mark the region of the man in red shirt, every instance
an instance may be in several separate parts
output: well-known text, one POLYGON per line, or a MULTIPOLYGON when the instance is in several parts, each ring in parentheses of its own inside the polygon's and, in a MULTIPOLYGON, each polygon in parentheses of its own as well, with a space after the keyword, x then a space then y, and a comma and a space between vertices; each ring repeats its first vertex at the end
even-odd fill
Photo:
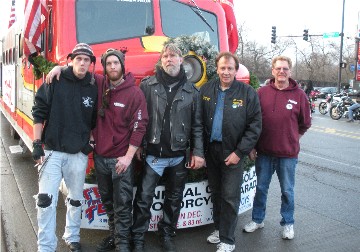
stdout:
POLYGON ((260 88, 258 92, 262 113, 262 132, 255 148, 250 154, 251 159, 256 159, 255 165, 257 177, 257 184, 252 213, 252 221, 244 227, 244 232, 253 232, 257 229, 265 227, 263 221, 265 217, 266 205, 268 191, 272 176, 275 170, 279 179, 281 190, 281 213, 282 217, 280 225, 284 227, 282 235, 282 239, 294 239, 294 233, 293 227, 294 223, 294 197, 295 171, 298 159, 298 154, 300 150, 300 145, 299 140, 311 125, 311 115, 307 96, 299 87, 295 80, 291 78, 291 71, 292 63, 290 58, 283 56, 277 56, 272 61, 272 73, 273 77, 270 81, 269 85, 260 88))

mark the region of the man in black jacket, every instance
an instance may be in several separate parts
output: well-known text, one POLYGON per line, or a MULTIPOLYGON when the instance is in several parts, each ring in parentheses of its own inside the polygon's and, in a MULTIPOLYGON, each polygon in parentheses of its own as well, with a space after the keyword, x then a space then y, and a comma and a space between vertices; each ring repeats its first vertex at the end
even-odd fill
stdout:
POLYGON ((240 202, 240 190, 242 182, 244 161, 246 157, 255 145, 260 135, 261 129, 261 112, 258 97, 255 91, 250 85, 240 82, 235 79, 236 73, 239 68, 239 61, 237 57, 228 52, 223 52, 218 55, 216 59, 216 63, 218 78, 212 80, 207 83, 200 89, 201 103, 204 131, 205 153, 205 158, 208 171, 208 181, 210 186, 213 204, 213 216, 215 227, 215 231, 206 239, 210 243, 219 243, 217 252, 230 252, 235 250, 235 239, 234 232, 237 224, 237 220, 240 202))
POLYGON ((199 107, 199 92, 193 84, 188 81, 182 63, 181 51, 173 44, 166 44, 163 49, 160 56, 161 60, 161 65, 157 67, 155 76, 144 79, 140 86, 146 98, 149 117, 149 121, 145 138, 146 146, 146 158, 141 180, 138 186, 134 201, 132 235, 135 251, 144 251, 144 234, 148 229, 151 215, 150 208, 152 204, 156 186, 162 175, 166 176, 165 195, 163 207, 163 217, 158 224, 161 245, 163 251, 175 251, 175 246, 172 238, 175 232, 181 207, 184 189, 188 171, 185 167, 186 151, 191 140, 193 154, 191 160, 189 168, 194 169, 202 168, 204 162, 201 117, 199 107))
POLYGON ((44 83, 36 93, 32 114, 34 118, 34 136, 32 156, 39 168, 39 192, 36 197, 38 225, 38 251, 55 251, 57 247, 56 228, 56 210, 60 181, 64 179, 68 192, 66 203, 67 209, 65 230, 63 238, 69 247, 70 251, 81 251, 80 239, 81 207, 83 200, 83 189, 85 178, 85 172, 88 162, 88 155, 92 150, 94 146, 90 139, 90 134, 96 123, 97 88, 91 75, 88 71, 91 63, 95 63, 96 59, 89 45, 80 42, 69 55, 72 61, 72 66, 64 70, 59 80, 55 80, 49 85, 44 83), (44 153, 43 143, 45 147, 44 153))

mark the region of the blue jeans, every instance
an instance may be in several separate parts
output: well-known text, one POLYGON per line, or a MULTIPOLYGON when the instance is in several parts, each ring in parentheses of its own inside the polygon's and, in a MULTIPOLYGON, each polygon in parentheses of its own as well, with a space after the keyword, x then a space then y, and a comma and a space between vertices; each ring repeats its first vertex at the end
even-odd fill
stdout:
POLYGON ((259 155, 256 160, 255 165, 257 180, 256 192, 253 205, 252 218, 253 221, 259 224, 265 219, 267 195, 272 176, 276 170, 281 190, 281 209, 280 211, 282 218, 280 225, 294 224, 294 197, 295 175, 295 171, 298 159, 296 158, 283 158, 264 155, 259 155))
POLYGON ((350 120, 353 120, 353 111, 358 108, 360 108, 360 103, 356 103, 352 105, 348 108, 348 115, 350 120))
MULTIPOLYGON (((64 179, 68 192, 66 203, 67 208, 66 217, 66 222, 65 231, 63 237, 66 243, 75 242, 80 242, 80 236, 81 212, 81 206, 83 202, 83 189, 85 178, 85 173, 88 162, 88 156, 80 152, 75 154, 70 154, 62 152, 54 151, 44 167, 39 179, 39 193, 35 196, 37 207, 38 235, 38 251, 42 252, 49 251, 53 252, 57 249, 56 224, 56 210, 58 198, 59 188, 62 178, 64 179)), ((49 155, 50 151, 45 151, 45 157, 49 155)))

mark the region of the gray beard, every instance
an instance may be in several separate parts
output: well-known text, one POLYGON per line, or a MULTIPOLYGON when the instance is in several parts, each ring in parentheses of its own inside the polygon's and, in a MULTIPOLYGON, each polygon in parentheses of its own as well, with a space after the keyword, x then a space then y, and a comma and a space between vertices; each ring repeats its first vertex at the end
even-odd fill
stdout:
POLYGON ((164 71, 169 75, 173 77, 177 76, 179 74, 180 68, 180 67, 178 68, 172 66, 164 68, 164 71))

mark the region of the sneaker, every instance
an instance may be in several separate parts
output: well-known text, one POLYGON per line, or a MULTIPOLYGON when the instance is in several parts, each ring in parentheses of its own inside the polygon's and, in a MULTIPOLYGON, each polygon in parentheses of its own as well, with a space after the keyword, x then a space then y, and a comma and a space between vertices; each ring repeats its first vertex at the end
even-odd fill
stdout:
POLYGON ((115 249, 115 240, 113 236, 109 236, 105 238, 96 246, 96 251, 99 252, 111 251, 115 249))
POLYGON ((294 234, 293 225, 289 224, 291 225, 285 225, 283 230, 282 237, 284 239, 290 240, 294 238, 294 234))
POLYGON ((215 230, 214 232, 210 234, 211 235, 207 237, 207 242, 208 242, 212 244, 216 244, 220 243, 219 232, 219 230, 215 230))
POLYGON ((165 236, 161 236, 160 239, 160 243, 163 252, 176 252, 176 249, 175 244, 171 236, 167 235, 165 236))
POLYGON ((68 244, 68 246, 71 252, 81 252, 81 244, 78 242, 72 242, 68 244))
POLYGON ((222 242, 217 245, 217 251, 215 252, 231 252, 235 250, 235 245, 227 244, 222 242))
POLYGON ((355 121, 353 119, 349 119, 347 122, 350 123, 355 121))
POLYGON ((253 221, 251 221, 251 222, 244 226, 243 231, 249 233, 251 233, 260 228, 263 228, 264 227, 264 223, 262 222, 259 224, 253 221))

